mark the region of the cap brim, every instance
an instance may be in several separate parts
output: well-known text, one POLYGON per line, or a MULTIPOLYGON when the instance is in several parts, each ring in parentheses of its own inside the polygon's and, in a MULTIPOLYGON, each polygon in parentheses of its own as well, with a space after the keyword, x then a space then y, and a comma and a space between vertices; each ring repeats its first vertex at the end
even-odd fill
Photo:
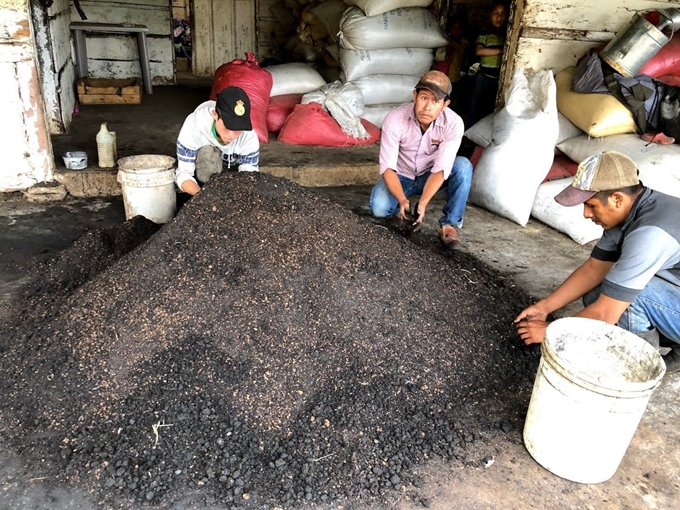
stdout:
POLYGON ((440 100, 446 98, 448 95, 444 93, 441 89, 429 83, 423 82, 418 82, 415 87, 415 90, 424 89, 428 90, 434 94, 436 98, 440 100))
POLYGON ((554 197, 555 201, 561 205, 569 207, 580 205, 597 194, 597 192, 578 189, 571 185, 570 185, 554 197))

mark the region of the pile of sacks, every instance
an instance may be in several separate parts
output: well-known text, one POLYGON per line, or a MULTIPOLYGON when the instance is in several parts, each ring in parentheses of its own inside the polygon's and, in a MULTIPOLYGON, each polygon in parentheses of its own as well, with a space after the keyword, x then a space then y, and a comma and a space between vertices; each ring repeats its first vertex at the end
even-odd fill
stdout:
POLYGON ((433 0, 327 0, 323 2, 310 4, 302 9, 296 35, 287 44, 287 48, 301 47, 300 61, 261 68, 250 53, 245 61, 235 60, 222 66, 216 71, 211 99, 226 86, 233 85, 243 88, 251 97, 253 124, 261 143, 266 143, 269 133, 278 133, 278 139, 286 143, 309 145, 338 146, 369 144, 378 140, 385 116, 397 105, 412 101, 414 87, 420 77, 433 66, 434 48, 445 47, 448 42, 436 19, 426 8, 433 0), (339 66, 338 79, 327 82, 318 70, 319 55, 323 55, 324 64, 339 66))
MULTIPOLYGON (((571 183, 579 162, 601 151, 615 150, 628 155, 637 165, 641 181, 647 186, 680 198, 680 144, 656 144, 646 137, 629 106, 620 100, 605 87, 597 92, 581 92, 584 78, 589 79, 595 71, 598 56, 586 55, 577 67, 569 67, 557 73, 553 79, 525 87, 523 101, 512 97, 524 88, 518 85, 516 75, 506 97, 506 108, 483 119, 466 131, 465 136, 477 145, 472 158, 475 165, 470 201, 508 218, 521 225, 526 225, 530 215, 569 236, 581 245, 601 237, 602 228, 585 219, 581 207, 568 208, 560 206, 554 201, 554 196, 571 183), (520 125, 533 124, 532 129, 526 131, 526 138, 509 145, 507 139, 513 133, 519 137, 520 125), (545 103, 531 99, 544 95, 553 98, 545 103), (541 120, 546 115, 555 121, 541 120)), ((669 86, 680 85, 680 37, 675 37, 642 67, 639 72, 669 86)), ((660 108, 680 113, 680 99, 667 94, 663 99, 659 98, 660 108)), ((651 131, 658 130, 659 126, 647 126, 651 131)))

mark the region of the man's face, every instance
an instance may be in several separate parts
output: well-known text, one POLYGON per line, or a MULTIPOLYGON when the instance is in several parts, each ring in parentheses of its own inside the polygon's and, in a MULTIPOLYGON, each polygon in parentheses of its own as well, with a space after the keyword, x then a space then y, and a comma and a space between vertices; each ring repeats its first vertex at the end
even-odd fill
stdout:
POLYGON ((491 21, 493 26, 497 29, 499 29, 503 27, 507 20, 507 12, 505 6, 501 5, 496 5, 493 9, 491 13, 491 21))
POLYGON ((223 145, 227 145, 235 140, 240 136, 243 131, 233 131, 226 128, 224 124, 222 119, 218 116, 217 112, 213 111, 213 117, 215 121, 215 129, 219 138, 223 145))
POLYGON ((414 92, 415 114, 418 121, 423 129, 426 130, 429 126, 437 117, 444 108, 449 104, 450 100, 437 99, 434 93, 426 89, 421 89, 414 92))
POLYGON ((584 203, 584 209, 583 213, 584 217, 603 227, 606 230, 615 227, 623 222, 627 216, 628 212, 623 205, 624 203, 622 193, 615 192, 603 201, 595 196, 591 198, 584 203))

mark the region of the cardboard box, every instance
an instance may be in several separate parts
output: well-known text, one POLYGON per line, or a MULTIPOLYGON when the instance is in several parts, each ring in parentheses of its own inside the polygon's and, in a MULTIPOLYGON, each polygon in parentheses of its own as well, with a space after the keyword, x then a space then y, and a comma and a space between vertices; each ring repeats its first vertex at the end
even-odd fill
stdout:
POLYGON ((142 92, 141 80, 137 78, 125 79, 110 79, 88 78, 81 78, 78 82, 77 87, 80 104, 140 104, 142 92))

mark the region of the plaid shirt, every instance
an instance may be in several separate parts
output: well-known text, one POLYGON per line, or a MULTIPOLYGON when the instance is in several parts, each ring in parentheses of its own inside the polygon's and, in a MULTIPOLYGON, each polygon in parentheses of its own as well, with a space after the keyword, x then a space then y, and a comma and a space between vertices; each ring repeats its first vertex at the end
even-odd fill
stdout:
POLYGON ((415 116, 414 103, 407 103, 392 110, 386 117, 382 129, 380 151, 380 174, 382 175, 388 168, 396 171, 398 175, 413 179, 427 172, 444 172, 445 180, 449 177, 464 131, 463 121, 457 114, 446 106, 423 134, 419 123, 415 116))

